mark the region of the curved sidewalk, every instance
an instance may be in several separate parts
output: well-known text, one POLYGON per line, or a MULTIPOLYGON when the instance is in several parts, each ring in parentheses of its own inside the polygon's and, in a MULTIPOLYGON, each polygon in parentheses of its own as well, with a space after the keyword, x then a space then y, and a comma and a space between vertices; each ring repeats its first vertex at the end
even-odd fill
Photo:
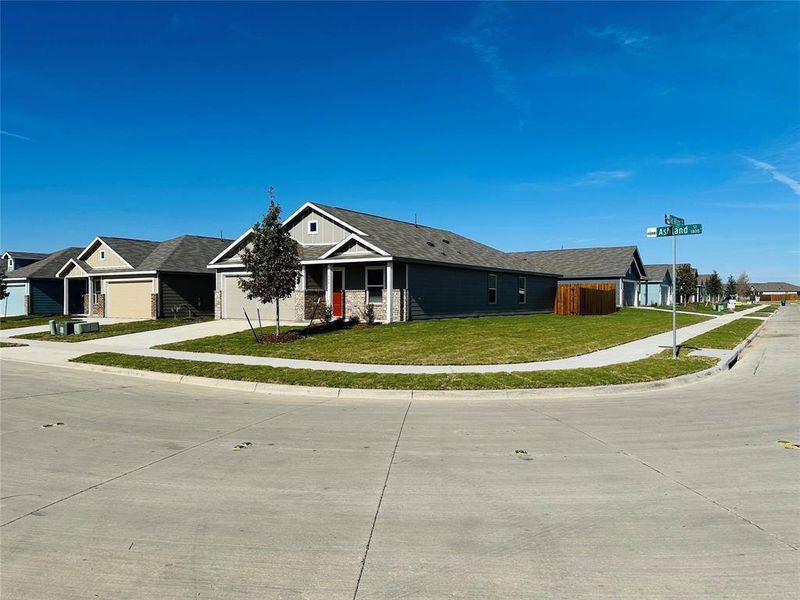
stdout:
MULTIPOLYGON (((211 362, 332 371, 407 374, 433 374, 521 372, 599 367, 635 361, 657 354, 672 344, 672 331, 663 333, 591 353, 555 360, 521 363, 486 365, 397 365, 346 363, 238 355, 203 353, 153 349, 137 349, 133 352, 104 345, 102 350, 122 352, 144 356, 211 362)), ((680 344, 692 338, 748 315, 761 307, 755 307, 751 310, 717 317, 677 330, 677 339, 680 344)), ((88 348, 90 341, 80 344, 88 348)))

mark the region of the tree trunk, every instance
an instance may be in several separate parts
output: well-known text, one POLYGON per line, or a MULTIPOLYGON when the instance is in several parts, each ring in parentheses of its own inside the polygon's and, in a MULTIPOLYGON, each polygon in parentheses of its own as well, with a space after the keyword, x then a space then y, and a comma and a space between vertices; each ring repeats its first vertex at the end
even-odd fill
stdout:
POLYGON ((280 308, 279 299, 275 299, 276 305, 276 336, 279 337, 280 335, 280 308))

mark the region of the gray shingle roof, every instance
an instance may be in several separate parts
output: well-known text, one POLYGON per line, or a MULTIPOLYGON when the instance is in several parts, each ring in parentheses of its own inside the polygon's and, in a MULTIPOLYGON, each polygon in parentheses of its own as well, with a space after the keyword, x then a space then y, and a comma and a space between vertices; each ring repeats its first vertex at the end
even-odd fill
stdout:
POLYGON ((584 248, 541 251, 515 252, 510 254, 520 259, 526 260, 534 269, 547 272, 561 273, 565 277, 595 278, 624 277, 638 254, 637 246, 622 246, 618 247, 584 248))
POLYGON ((11 258, 33 259, 40 260, 48 256, 48 253, 44 253, 21 251, 6 251, 2 255, 9 254, 11 258))
POLYGON ((754 289, 760 292, 800 292, 800 286, 785 282, 767 282, 763 283, 753 283, 751 284, 754 289))
POLYGON ((188 272, 208 274, 207 266, 210 261, 231 244, 234 240, 200 236, 184 235, 160 243, 136 268, 145 271, 178 272, 188 272))
POLYGON ((36 262, 7 273, 7 278, 12 279, 16 278, 25 279, 55 278, 57 273, 64 265, 68 261, 77 257, 83 249, 78 247, 69 247, 54 252, 48 255, 44 258, 36 262))
POLYGON ((113 237, 100 236, 100 239, 110 247, 136 270, 140 270, 139 265, 158 247, 161 242, 155 241, 113 237))
POLYGON ((646 279, 653 281, 659 281, 663 280, 665 273, 669 273, 671 276, 672 264, 649 264, 645 265, 646 279))
POLYGON ((314 205, 367 234, 366 240, 385 251, 395 258, 501 270, 535 273, 556 274, 561 272, 532 266, 520 258, 449 231, 330 206, 316 203, 314 205))

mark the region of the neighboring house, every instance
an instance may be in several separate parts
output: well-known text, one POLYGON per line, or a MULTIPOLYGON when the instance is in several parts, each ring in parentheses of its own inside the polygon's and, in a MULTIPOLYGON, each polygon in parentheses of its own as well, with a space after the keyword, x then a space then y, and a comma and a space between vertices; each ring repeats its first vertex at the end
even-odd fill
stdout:
POLYGON ((767 282, 763 283, 752 283, 751 286, 757 302, 763 299, 767 300, 780 300, 784 299, 789 301, 796 300, 800 297, 800 286, 784 282, 767 282))
POLYGON ((510 253, 510 255, 526 262, 535 271, 562 273, 559 283, 604 283, 615 284, 617 306, 638 306, 640 281, 646 274, 637 246, 623 246, 621 247, 607 247, 520 252, 510 253))
POLYGON ((21 268, 43 259, 50 255, 47 253, 25 252, 8 251, 0 255, 0 260, 5 261, 6 267, 8 272, 21 268))
POLYGON ((173 316, 173 309, 180 308, 180 315, 213 315, 214 276, 206 268, 207 262, 230 244, 231 240, 198 236, 184 235, 163 242, 110 237, 97 237, 74 258, 62 263, 57 276, 63 278, 64 293, 69 299, 69 313, 100 317, 135 318, 143 319, 173 316))
POLYGON ((706 285, 712 275, 713 274, 709 273, 704 274, 697 274, 697 292, 696 297, 698 298, 697 302, 702 302, 719 300, 722 298, 712 298, 708 293, 706 289, 706 285))
MULTIPOLYGON (((315 203, 305 203, 285 220, 283 224, 300 245, 302 274, 297 288, 290 298, 281 301, 280 314, 286 320, 304 321, 321 314, 321 307, 330 306, 334 317, 362 316, 367 304, 373 304, 377 320, 385 322, 448 317, 553 312, 558 275, 531 268, 524 261, 501 251, 448 231, 315 203)), ((217 272, 216 314, 218 318, 244 318, 244 309, 252 319, 259 312, 262 318, 273 319, 276 311, 274 303, 267 305, 247 300, 237 281, 246 275, 239 253, 248 243, 253 230, 249 230, 210 262, 209 267, 217 272)))
POLYGON ((672 300, 672 279, 671 264, 649 264, 644 266, 645 268, 646 276, 642 279, 639 291, 639 306, 645 306, 658 305, 662 306, 671 304, 672 300))
MULTIPOLYGON (((64 312, 65 304, 64 286, 62 281, 57 277, 57 273, 66 261, 76 257, 82 249, 78 247, 70 247, 55 252, 31 262, 25 266, 18 267, 7 273, 6 283, 9 296, 0 302, 0 316, 15 316, 33 314, 59 314, 64 312)), ((18 266, 18 259, 15 255, 14 260, 18 266)))

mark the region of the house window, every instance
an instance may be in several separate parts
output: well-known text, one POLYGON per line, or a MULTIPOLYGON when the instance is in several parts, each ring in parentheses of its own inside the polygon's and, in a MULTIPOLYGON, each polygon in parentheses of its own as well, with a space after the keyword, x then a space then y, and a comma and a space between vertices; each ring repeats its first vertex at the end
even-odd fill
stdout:
POLYGON ((94 279, 93 282, 93 290, 95 294, 101 294, 101 284, 102 280, 98 279, 94 279))
POLYGON ((497 274, 488 274, 488 304, 497 304, 497 274))
POLYGON ((106 258, 106 254, 104 250, 101 250, 99 254, 100 261, 101 260, 105 260, 106 258))
POLYGON ((526 304, 526 282, 527 278, 524 276, 518 276, 518 304, 526 304))
POLYGON ((383 293, 385 272, 383 267, 366 267, 366 281, 367 303, 372 304, 381 304, 383 300, 383 293))
POLYGON ((311 234, 316 234, 318 231, 318 221, 314 220, 312 220, 308 222, 308 233, 311 234))

